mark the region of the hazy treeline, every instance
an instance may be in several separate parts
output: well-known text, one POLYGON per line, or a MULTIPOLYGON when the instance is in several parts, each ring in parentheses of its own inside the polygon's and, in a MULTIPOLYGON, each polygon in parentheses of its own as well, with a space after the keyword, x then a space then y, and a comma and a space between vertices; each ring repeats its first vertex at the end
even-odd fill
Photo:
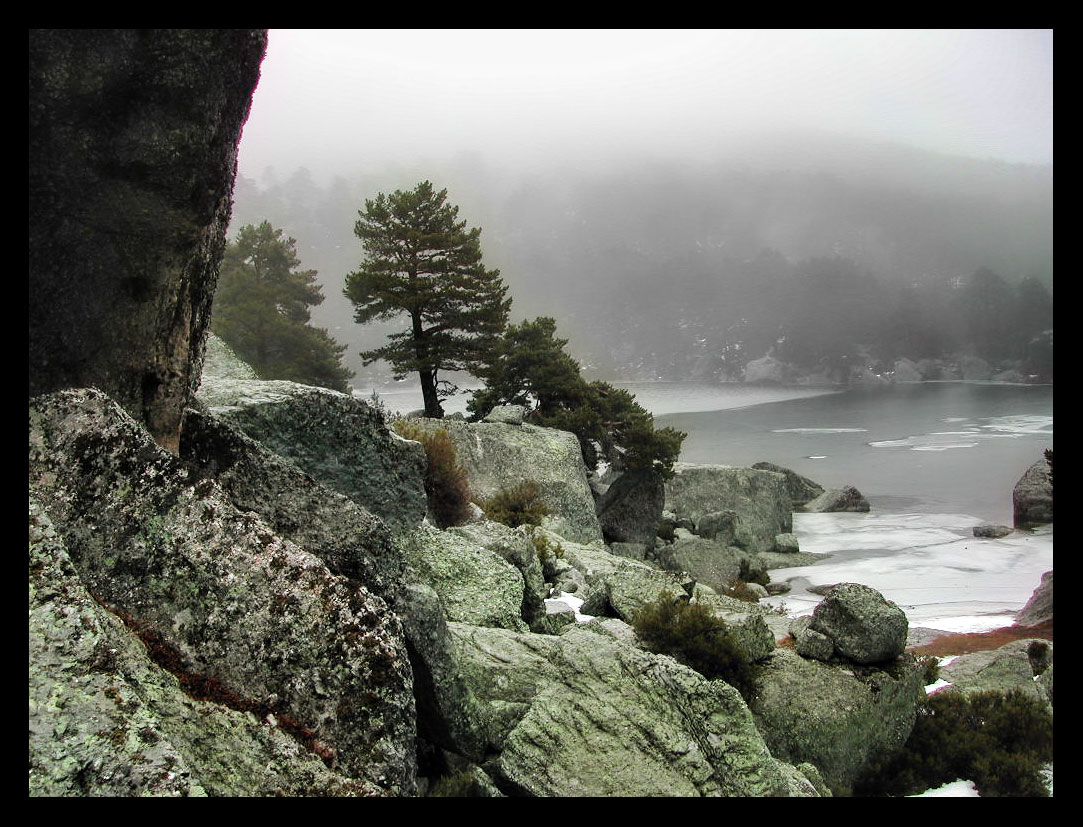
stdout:
MULTIPOLYGON (((738 376, 745 362, 769 352, 807 368, 860 358, 884 370, 899 356, 915 360, 966 353, 995 362, 1014 360, 1030 373, 1052 372, 1052 339, 1040 335, 1052 327, 1052 169, 942 156, 903 148, 837 143, 795 148, 776 143, 734 161, 695 165, 657 161, 597 170, 499 172, 475 157, 462 157, 424 172, 462 206, 461 217, 481 229, 486 264, 500 269, 514 299, 512 319, 552 316, 587 371, 606 378, 718 379, 738 376)), ((416 171, 340 177, 322 186, 303 167, 282 178, 269 171, 258 182, 241 176, 236 185, 233 227, 268 219, 298 240, 297 251, 305 267, 316 269, 328 301, 312 316, 354 354, 387 336, 384 328, 354 325, 349 304, 342 296, 343 279, 360 261, 360 244, 352 232, 359 208, 379 191, 415 185, 416 171)), ((350 362, 361 375, 373 372, 350 362)))

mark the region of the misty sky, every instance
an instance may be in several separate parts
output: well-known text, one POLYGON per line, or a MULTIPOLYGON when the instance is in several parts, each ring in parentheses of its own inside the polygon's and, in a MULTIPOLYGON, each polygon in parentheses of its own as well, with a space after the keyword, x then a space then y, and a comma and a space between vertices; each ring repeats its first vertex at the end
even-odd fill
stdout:
POLYGON ((897 142, 946 153, 1027 163, 1052 164, 1053 33, 1044 30, 455 30, 273 30, 241 146, 240 173, 258 179, 268 165, 283 174, 304 165, 319 177, 379 171, 392 164, 419 166, 465 153, 522 169, 575 162, 597 163, 647 153, 655 157, 711 159, 765 131, 775 135, 810 130, 897 142))

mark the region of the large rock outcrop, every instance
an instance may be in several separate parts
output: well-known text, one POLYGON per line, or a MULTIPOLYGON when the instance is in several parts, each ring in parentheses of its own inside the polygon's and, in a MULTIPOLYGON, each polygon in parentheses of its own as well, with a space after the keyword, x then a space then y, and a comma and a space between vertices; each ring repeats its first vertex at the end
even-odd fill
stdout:
POLYGON ((1030 528, 1034 526, 1053 522, 1053 485, 1049 478, 1050 466, 1044 458, 1031 466, 1018 481, 1013 490, 1013 511, 1014 525, 1018 528, 1030 528))
POLYGON ((774 550, 776 535, 792 532, 792 506, 784 475, 775 472, 741 467, 676 464, 674 476, 665 483, 665 509, 675 514, 678 519, 686 518, 697 524, 707 514, 730 511, 735 515, 732 544, 748 552, 769 552, 774 550))
POLYGON ((238 139, 247 116, 266 44, 266 31, 245 29, 139 30, 31 30, 29 40, 30 138, 29 173, 29 396, 65 388, 97 386, 114 398, 166 448, 176 452, 183 412, 198 380, 215 285, 231 212, 238 139))
POLYGON ((378 412, 364 402, 339 392, 282 380, 264 381, 243 378, 245 365, 230 354, 223 344, 215 341, 202 376, 197 399, 208 411, 289 461, 325 485, 358 503, 398 532, 411 530, 422 522, 426 511, 424 484, 425 457, 423 447, 391 433, 378 412))
POLYGON ((665 499, 664 483, 660 475, 651 469, 625 471, 611 484, 597 501, 597 511, 604 538, 607 543, 633 543, 650 550, 654 548, 665 499))
POLYGON ((804 505, 824 493, 824 488, 816 482, 789 469, 769 462, 758 462, 751 465, 754 469, 781 473, 785 478, 786 489, 789 494, 794 508, 804 505))
POLYGON ((772 757, 737 690, 720 681, 710 681, 666 656, 654 655, 636 647, 630 629, 618 620, 568 627, 560 636, 519 634, 506 630, 449 624, 467 684, 487 712, 489 746, 493 756, 483 767, 505 793, 557 797, 604 796, 816 796, 815 788, 802 773, 772 757))
POLYGON ((387 794, 377 784, 343 775, 326 764, 321 748, 302 732, 277 721, 266 707, 268 717, 259 717, 259 709, 193 697, 191 676, 170 671, 153 658, 147 644, 88 591, 47 514, 31 497, 29 536, 29 795, 34 796, 342 796, 387 794))
POLYGON ((540 486, 539 498, 552 512, 542 523, 556 533, 574 542, 589 543, 603 538, 577 437, 568 432, 526 424, 516 425, 500 422, 467 423, 463 421, 419 418, 411 421, 431 432, 445 430, 456 447, 459 463, 466 469, 470 490, 479 497, 489 497, 524 481, 534 481, 540 486))
MULTIPOLYGON (((29 409, 29 471, 31 500, 55 528, 54 550, 62 548, 85 593, 143 643, 152 660, 175 677, 193 700, 250 713, 297 736, 301 747, 366 788, 409 794, 414 790, 416 719, 410 663, 399 619, 385 601, 355 580, 333 574, 321 560, 278 534, 255 513, 239 510, 214 480, 197 478, 185 464, 154 443, 145 430, 114 402, 96 390, 71 390, 34 398, 29 409)), ((67 685, 76 671, 95 668, 92 661, 74 665, 53 661, 46 651, 31 666, 32 684, 55 685, 65 692, 83 691, 67 685)), ((73 608, 57 604, 47 608, 40 599, 42 625, 56 624, 57 615, 71 615, 73 608)), ((106 680, 80 703, 104 707, 112 684, 106 680)), ((267 789, 258 778, 230 789, 251 794, 267 789)), ((109 789, 109 780, 90 770, 88 789, 109 789)), ((52 759, 32 751, 31 766, 47 767, 52 759)), ((205 755, 186 760, 190 766, 217 760, 205 755)), ((124 762, 128 742, 119 745, 114 761, 124 762)), ((117 622, 107 621, 112 634, 121 632, 117 622)), ((256 761, 258 751, 236 762, 256 761)), ((68 565, 57 552, 53 565, 68 565)), ((153 792, 139 783, 133 792, 153 792)))
POLYGON ((909 655, 882 667, 863 667, 827 664, 805 658, 789 648, 777 648, 760 666, 756 689, 750 705, 759 729, 774 756, 795 765, 806 761, 815 765, 835 794, 847 794, 854 781, 871 762, 888 755, 905 743, 911 731, 924 694, 922 671, 909 655))
POLYGON ((1037 638, 1012 641, 996 649, 960 655, 940 669, 940 678, 950 684, 952 689, 970 694, 986 691, 1008 692, 1016 690, 1033 699, 1052 705, 1053 642, 1037 638))

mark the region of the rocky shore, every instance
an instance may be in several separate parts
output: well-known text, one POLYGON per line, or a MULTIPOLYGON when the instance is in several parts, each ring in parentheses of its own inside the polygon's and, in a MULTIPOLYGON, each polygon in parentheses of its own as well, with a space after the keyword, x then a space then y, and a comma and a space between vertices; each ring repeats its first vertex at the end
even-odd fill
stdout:
MULTIPOLYGON (((31 40, 31 318, 31 377, 28 410, 29 795, 34 796, 843 796, 866 768, 905 744, 925 695, 923 666, 905 648, 909 628, 903 610, 862 584, 835 584, 811 617, 785 622, 760 603, 771 587, 768 570, 802 559, 791 525, 795 509, 862 508, 857 491, 824 492, 783 469, 682 466, 671 480, 591 476, 571 434, 532 427, 508 409, 481 423, 420 422, 449 432, 471 488, 482 495, 533 480, 549 513, 538 528, 495 523, 478 507, 466 524, 438 529, 427 511, 424 446, 393 434, 379 411, 348 395, 291 383, 259 381, 206 331, 224 237, 237 144, 267 38, 263 31, 99 31, 92 36, 115 63, 89 61, 80 36, 44 31, 31 40), (633 625, 646 605, 692 606, 721 628, 754 676, 743 692, 646 645, 633 625), (132 103, 132 78, 145 80, 145 96, 132 103), (62 292, 65 302, 53 313, 44 304, 62 292)), ((1052 652, 1028 646, 1023 656, 1043 677, 1032 685, 1052 702, 1052 652)), ((1043 616, 1038 597, 1025 617, 1043 616)))

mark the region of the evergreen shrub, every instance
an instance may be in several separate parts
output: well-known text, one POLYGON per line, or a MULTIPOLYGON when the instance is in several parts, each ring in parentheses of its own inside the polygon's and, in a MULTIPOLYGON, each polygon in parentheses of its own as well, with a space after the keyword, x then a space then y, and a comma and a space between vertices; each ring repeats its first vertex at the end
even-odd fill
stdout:
POLYGON ((713 615, 705 605, 676 599, 668 592, 663 592, 657 600, 641 608, 634 616, 633 623, 637 636, 650 651, 671 656, 710 679, 720 679, 737 689, 747 702, 754 690, 756 670, 741 644, 730 634, 724 621, 713 615))
POLYGON ((1053 716, 1042 702, 1015 689, 1008 692, 988 691, 969 695, 956 691, 944 690, 929 697, 921 707, 909 739, 901 750, 870 767, 853 789, 856 795, 911 795, 961 779, 973 780, 981 796, 1041 797, 1049 795, 1041 775, 1044 765, 1053 759, 1053 716))
POLYGON ((500 491, 490 498, 480 500, 478 504, 490 519, 515 528, 522 525, 539 526, 543 518, 551 513, 549 507, 540 500, 540 486, 536 481, 527 480, 500 491))

